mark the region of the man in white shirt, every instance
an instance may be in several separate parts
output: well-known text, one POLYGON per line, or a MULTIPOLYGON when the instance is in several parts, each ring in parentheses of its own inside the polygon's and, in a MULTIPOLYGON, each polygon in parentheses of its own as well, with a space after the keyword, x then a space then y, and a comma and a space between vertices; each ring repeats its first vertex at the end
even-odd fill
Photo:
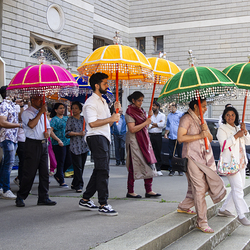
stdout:
POLYGON ((25 156, 23 168, 23 175, 19 191, 17 192, 16 205, 18 207, 24 207, 25 203, 23 202, 28 196, 32 187, 37 171, 38 169, 39 171, 38 201, 36 205, 56 205, 56 202, 50 200, 48 195, 49 185, 48 160, 48 152, 47 139, 50 135, 50 126, 48 120, 46 116, 47 132, 45 132, 44 115, 47 109, 45 104, 43 104, 43 100, 42 96, 35 95, 31 97, 31 106, 22 113, 22 117, 23 127, 25 134, 26 138, 25 143, 25 156))
MULTIPOLYGON (((109 164, 111 135, 110 134, 110 127, 114 122, 118 122, 120 118, 120 113, 115 113, 111 116, 108 106, 105 100, 102 96, 102 94, 106 94, 108 89, 108 75, 98 72, 90 76, 90 84, 93 91, 92 96, 88 98, 84 105, 83 112, 86 122, 86 127, 87 131, 86 135, 86 139, 94 161, 94 169, 82 198, 79 202, 79 207, 88 210, 95 210, 98 208, 90 198, 94 195, 97 190, 98 194, 98 201, 100 205, 98 210, 99 214, 112 216, 119 214, 107 203, 108 197, 109 164)), ((115 108, 120 109, 120 102, 115 103, 115 108)))
POLYGON ((161 159, 162 139, 162 129, 164 128, 166 119, 165 115, 159 111, 160 107, 160 105, 158 102, 154 101, 152 107, 153 115, 151 118, 151 123, 149 126, 149 133, 151 142, 155 156, 157 160, 156 166, 158 175, 161 176, 163 175, 161 171, 161 164, 162 166, 161 159))

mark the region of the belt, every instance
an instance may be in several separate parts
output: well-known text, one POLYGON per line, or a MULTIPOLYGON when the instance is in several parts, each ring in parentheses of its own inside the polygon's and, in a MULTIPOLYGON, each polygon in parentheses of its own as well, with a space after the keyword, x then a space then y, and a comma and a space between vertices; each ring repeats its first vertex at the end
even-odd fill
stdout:
POLYGON ((163 133, 148 133, 151 135, 161 135, 163 133))
POLYGON ((38 143, 43 143, 41 144, 46 143, 47 143, 47 139, 39 140, 28 138, 26 138, 26 140, 30 140, 30 141, 38 143))

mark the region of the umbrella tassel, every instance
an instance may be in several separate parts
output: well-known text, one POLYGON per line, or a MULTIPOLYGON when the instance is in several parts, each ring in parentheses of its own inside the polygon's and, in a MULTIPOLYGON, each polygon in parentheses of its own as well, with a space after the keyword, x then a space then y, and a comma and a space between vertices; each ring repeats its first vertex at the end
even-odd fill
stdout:
MULTIPOLYGON (((83 130, 81 131, 85 131, 85 126, 86 124, 85 119, 84 117, 83 124, 83 130)), ((85 103, 88 98, 88 96, 86 92, 85 99, 85 103)))
MULTIPOLYGON (((201 124, 204 124, 204 120, 202 112, 201 103, 200 96, 197 90, 197 97, 199 109, 201 121, 201 124)), ((207 142, 208 138, 206 136, 204 139, 205 144, 206 152, 209 152, 208 141, 207 142)))

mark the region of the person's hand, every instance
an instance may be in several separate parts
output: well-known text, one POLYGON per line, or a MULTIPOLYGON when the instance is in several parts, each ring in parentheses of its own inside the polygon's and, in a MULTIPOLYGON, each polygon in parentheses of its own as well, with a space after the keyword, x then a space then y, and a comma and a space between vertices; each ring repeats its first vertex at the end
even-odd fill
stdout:
POLYGON ((79 134, 79 136, 85 136, 86 132, 84 131, 78 132, 79 134))
POLYGON ((62 141, 60 140, 59 139, 58 144, 59 146, 63 147, 64 145, 62 141))
POLYGON ((168 136, 167 135, 169 134, 165 133, 164 136, 164 138, 168 139, 168 136))
POLYGON ((246 132, 247 132, 245 123, 241 123, 241 130, 245 131, 246 132))
POLYGON ((204 139, 204 138, 209 136, 211 134, 207 131, 203 131, 199 134, 202 139, 204 139))
POLYGON ((113 113, 113 115, 111 117, 111 122, 118 122, 120 119, 120 114, 118 113, 113 113))
POLYGON ((151 110, 149 110, 148 115, 149 117, 153 116, 153 111, 151 110))
POLYGON ((238 131, 236 134, 235 134, 237 138, 236 139, 240 137, 243 137, 245 133, 245 131, 243 130, 238 131))
POLYGON ((46 113, 47 109, 47 107, 46 103, 44 104, 43 104, 40 110, 40 112, 45 113, 46 113))
POLYGON ((203 124, 201 125, 202 131, 204 131, 208 130, 208 128, 207 124, 203 124))
POLYGON ((119 101, 117 102, 115 102, 114 105, 115 111, 117 110, 115 109, 119 109, 120 111, 121 105, 119 101))
POLYGON ((50 136, 49 132, 44 132, 44 136, 46 139, 50 137, 50 136))
POLYGON ((151 118, 147 118, 145 122, 147 126, 148 125, 151 124, 151 118))

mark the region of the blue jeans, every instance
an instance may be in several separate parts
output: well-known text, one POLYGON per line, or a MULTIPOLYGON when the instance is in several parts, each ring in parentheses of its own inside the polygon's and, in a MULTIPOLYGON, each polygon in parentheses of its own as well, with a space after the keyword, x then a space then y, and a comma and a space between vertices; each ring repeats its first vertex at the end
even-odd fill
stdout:
POLYGON ((116 162, 124 161, 125 157, 125 144, 126 134, 122 135, 114 135, 115 152, 116 161, 118 161, 116 162))
POLYGON ((3 150, 3 158, 0 165, 0 188, 4 189, 3 190, 3 192, 10 190, 10 175, 12 168, 14 165, 16 149, 17 149, 17 143, 15 143, 9 140, 4 140, 4 141, 0 143, 0 146, 3 150))

